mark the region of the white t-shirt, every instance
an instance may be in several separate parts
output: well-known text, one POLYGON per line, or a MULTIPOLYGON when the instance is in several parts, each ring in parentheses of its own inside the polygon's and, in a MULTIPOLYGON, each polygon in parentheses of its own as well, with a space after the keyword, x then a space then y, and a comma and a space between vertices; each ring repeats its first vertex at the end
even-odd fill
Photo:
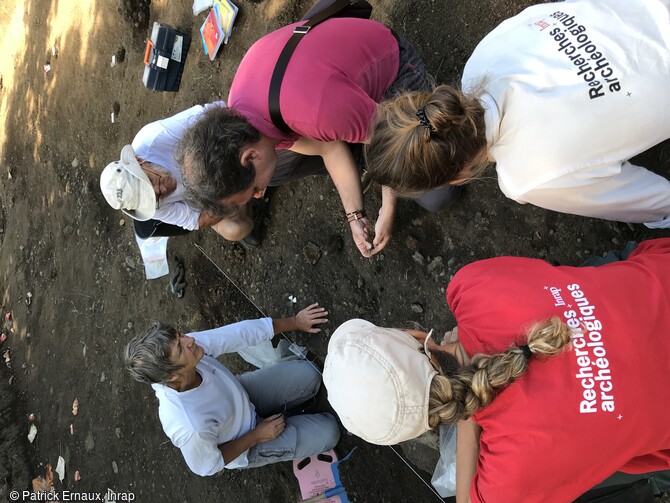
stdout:
POLYGON ((248 320, 210 330, 188 334, 204 349, 205 355, 197 365, 196 370, 202 378, 202 383, 196 388, 180 392, 162 384, 151 384, 159 401, 159 416, 164 430, 174 445, 180 449, 189 468, 198 475, 204 476, 216 474, 224 468, 240 468, 248 465, 247 452, 225 465, 219 445, 240 437, 256 426, 255 408, 237 378, 223 365, 214 358, 227 353, 234 353, 272 338, 274 333, 271 317, 257 320, 248 320))
POLYGON ((139 131, 132 142, 133 149, 138 157, 162 166, 177 180, 177 188, 173 193, 161 199, 153 219, 182 227, 188 230, 195 230, 199 228, 198 221, 201 211, 192 207, 185 201, 185 189, 183 185, 180 171, 174 162, 174 149, 186 129, 194 123, 206 109, 212 106, 226 106, 225 102, 219 101, 204 105, 196 105, 171 117, 148 124, 139 131))
POLYGON ((578 0, 532 6, 498 26, 478 45, 465 67, 462 83, 466 93, 481 90, 491 157, 496 161, 500 187, 508 198, 558 211, 619 221, 644 222, 653 227, 670 227, 670 181, 627 161, 631 158, 670 137, 670 26, 668 0, 578 0))

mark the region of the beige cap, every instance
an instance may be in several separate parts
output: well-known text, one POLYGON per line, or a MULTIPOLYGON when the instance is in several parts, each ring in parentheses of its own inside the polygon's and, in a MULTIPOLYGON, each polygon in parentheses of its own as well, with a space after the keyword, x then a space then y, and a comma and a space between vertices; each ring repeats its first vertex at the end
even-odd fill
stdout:
POLYGON ((134 151, 131 145, 126 145, 121 152, 121 159, 108 164, 101 174, 100 184, 103 195, 112 208, 121 210, 134 219, 141 221, 149 220, 154 216, 156 209, 156 196, 151 182, 140 166, 136 159, 134 151))
POLYGON ((380 328, 365 320, 353 319, 342 324, 333 334, 329 342, 323 375, 323 380, 328 392, 328 399, 345 427, 352 433, 373 444, 390 445, 414 438, 429 430, 428 417, 430 384, 437 373, 421 349, 421 345, 413 337, 399 329, 380 328))

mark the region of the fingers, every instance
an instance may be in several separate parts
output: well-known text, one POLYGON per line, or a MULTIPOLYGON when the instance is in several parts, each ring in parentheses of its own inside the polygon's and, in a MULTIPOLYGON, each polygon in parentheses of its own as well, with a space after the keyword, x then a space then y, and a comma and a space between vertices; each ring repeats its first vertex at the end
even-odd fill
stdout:
POLYGON ((372 243, 368 240, 371 236, 371 231, 368 229, 367 220, 361 219, 354 222, 352 222, 351 229, 353 239, 361 254, 365 257, 371 256, 371 251, 373 247, 372 243))
POLYGON ((379 236, 381 235, 377 234, 374 239, 373 244, 375 251, 376 252, 380 251, 386 246, 389 241, 391 236, 389 235, 379 236))
POLYGON ((446 332, 443 338, 442 345, 446 345, 448 343, 453 343, 458 341, 458 327, 453 327, 455 328, 451 330, 453 331, 446 332))
POLYGON ((315 303, 303 309, 302 312, 306 314, 306 315, 315 316, 327 315, 328 311, 324 308, 320 307, 318 303, 315 303))

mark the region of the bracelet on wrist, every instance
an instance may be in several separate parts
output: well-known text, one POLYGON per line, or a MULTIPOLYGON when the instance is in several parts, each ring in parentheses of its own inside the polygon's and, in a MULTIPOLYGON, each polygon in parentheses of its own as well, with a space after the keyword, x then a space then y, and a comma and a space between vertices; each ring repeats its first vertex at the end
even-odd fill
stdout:
POLYGON ((358 210, 347 213, 346 214, 346 218, 349 223, 353 221, 358 220, 365 218, 366 218, 366 214, 365 210, 358 210))

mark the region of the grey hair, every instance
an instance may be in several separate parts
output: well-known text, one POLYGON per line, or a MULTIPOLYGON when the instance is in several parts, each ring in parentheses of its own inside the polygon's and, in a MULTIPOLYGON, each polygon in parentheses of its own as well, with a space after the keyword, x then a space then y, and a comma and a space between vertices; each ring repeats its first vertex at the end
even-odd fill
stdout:
POLYGON ((171 326, 155 320, 149 329, 142 334, 135 336, 126 346, 123 351, 122 357, 125 366, 135 380, 145 383, 166 383, 172 374, 181 369, 181 365, 176 364, 171 361, 172 348, 180 333, 171 326))
POLYGON ((222 206, 222 200, 247 189, 253 182, 256 174, 253 164, 241 165, 241 154, 248 145, 261 140, 261 133, 248 122, 246 118, 232 109, 220 107, 211 107, 191 126, 185 131, 175 150, 175 160, 181 169, 183 183, 186 190, 186 199, 193 206, 223 217, 230 216, 229 210, 222 206))

